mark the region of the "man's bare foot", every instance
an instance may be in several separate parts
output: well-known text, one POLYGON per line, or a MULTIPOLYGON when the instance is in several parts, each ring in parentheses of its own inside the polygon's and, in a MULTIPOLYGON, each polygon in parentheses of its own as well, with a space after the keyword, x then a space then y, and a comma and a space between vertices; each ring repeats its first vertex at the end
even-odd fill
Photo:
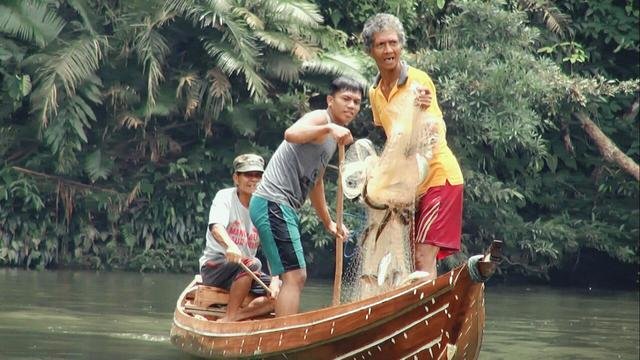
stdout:
POLYGON ((237 317, 235 316, 231 317, 227 315, 226 315, 222 317, 216 320, 216 321, 221 322, 233 322, 237 321, 237 317))

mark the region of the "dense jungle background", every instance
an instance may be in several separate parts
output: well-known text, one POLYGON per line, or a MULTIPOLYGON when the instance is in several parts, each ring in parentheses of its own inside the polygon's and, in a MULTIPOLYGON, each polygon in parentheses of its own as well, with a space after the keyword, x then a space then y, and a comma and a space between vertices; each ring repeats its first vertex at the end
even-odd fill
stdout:
MULTIPOLYGON (((639 256, 639 176, 640 141, 638 116, 640 80, 639 37, 640 1, 628 0, 506 1, 315 0, 0 0, 0 266, 35 268, 75 268, 194 272, 202 250, 210 202, 218 189, 231 185, 231 162, 236 154, 251 151, 268 158, 282 140, 284 129, 306 111, 323 106, 328 80, 343 73, 370 84, 376 67, 360 46, 359 33, 365 20, 376 12, 394 12, 403 22, 409 39, 404 53, 407 61, 431 74, 448 127, 447 141, 462 165, 466 183, 462 253, 442 267, 482 250, 495 238, 504 240, 506 257, 498 278, 508 282, 535 281, 574 285, 637 287, 639 256)), ((311 276, 332 276, 334 243, 307 205, 301 216, 311 276)), ((385 142, 381 131, 373 127, 367 102, 350 128, 357 137, 368 137, 380 146, 385 142)), ((363 217, 356 203, 346 203, 346 223, 357 233, 363 217)), ((335 199, 335 170, 327 170, 327 199, 335 199)))

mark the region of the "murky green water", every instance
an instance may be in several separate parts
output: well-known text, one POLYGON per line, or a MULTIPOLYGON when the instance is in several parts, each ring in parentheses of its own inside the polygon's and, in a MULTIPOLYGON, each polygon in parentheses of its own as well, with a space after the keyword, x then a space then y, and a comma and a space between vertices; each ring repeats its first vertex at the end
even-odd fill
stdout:
MULTIPOLYGON (((192 276, 169 274, 103 273, 68 271, 42 272, 0 269, 0 359, 191 359, 172 346, 169 341, 169 332, 176 298, 192 276)), ((639 307, 638 292, 563 291, 549 288, 515 288, 489 287, 486 295, 487 321, 481 359, 639 359, 639 307)), ((307 309, 327 306, 331 301, 331 283, 309 281, 303 296, 303 306, 307 309)))

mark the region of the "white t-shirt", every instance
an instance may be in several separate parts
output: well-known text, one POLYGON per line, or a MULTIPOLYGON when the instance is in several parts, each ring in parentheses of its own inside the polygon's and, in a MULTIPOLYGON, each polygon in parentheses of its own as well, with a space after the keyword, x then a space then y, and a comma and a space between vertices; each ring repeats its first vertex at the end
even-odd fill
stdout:
POLYGON ((243 256, 251 258, 255 257, 259 243, 258 233, 256 228, 251 221, 248 209, 241 204, 237 194, 236 187, 223 189, 217 192, 210 207, 209 218, 206 234, 206 245, 202 256, 199 261, 200 269, 208 259, 216 261, 225 259, 226 250, 212 235, 208 228, 212 224, 219 224, 225 227, 230 237, 239 248, 243 256))

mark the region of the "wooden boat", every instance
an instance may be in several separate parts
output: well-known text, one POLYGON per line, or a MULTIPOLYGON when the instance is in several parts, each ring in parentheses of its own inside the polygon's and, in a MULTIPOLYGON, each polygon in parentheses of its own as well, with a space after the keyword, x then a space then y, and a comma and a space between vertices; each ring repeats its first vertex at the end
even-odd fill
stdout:
POLYGON ((490 252, 458 267, 432 281, 417 281, 385 293, 355 302, 278 318, 267 318, 235 322, 220 322, 212 321, 216 316, 212 310, 194 308, 193 303, 205 292, 195 279, 182 293, 178 299, 171 331, 171 340, 173 344, 187 352, 201 357, 244 359, 413 359, 477 359, 481 345, 485 318, 484 305, 484 285, 482 281, 492 274, 501 258, 500 244, 493 242, 490 252))

